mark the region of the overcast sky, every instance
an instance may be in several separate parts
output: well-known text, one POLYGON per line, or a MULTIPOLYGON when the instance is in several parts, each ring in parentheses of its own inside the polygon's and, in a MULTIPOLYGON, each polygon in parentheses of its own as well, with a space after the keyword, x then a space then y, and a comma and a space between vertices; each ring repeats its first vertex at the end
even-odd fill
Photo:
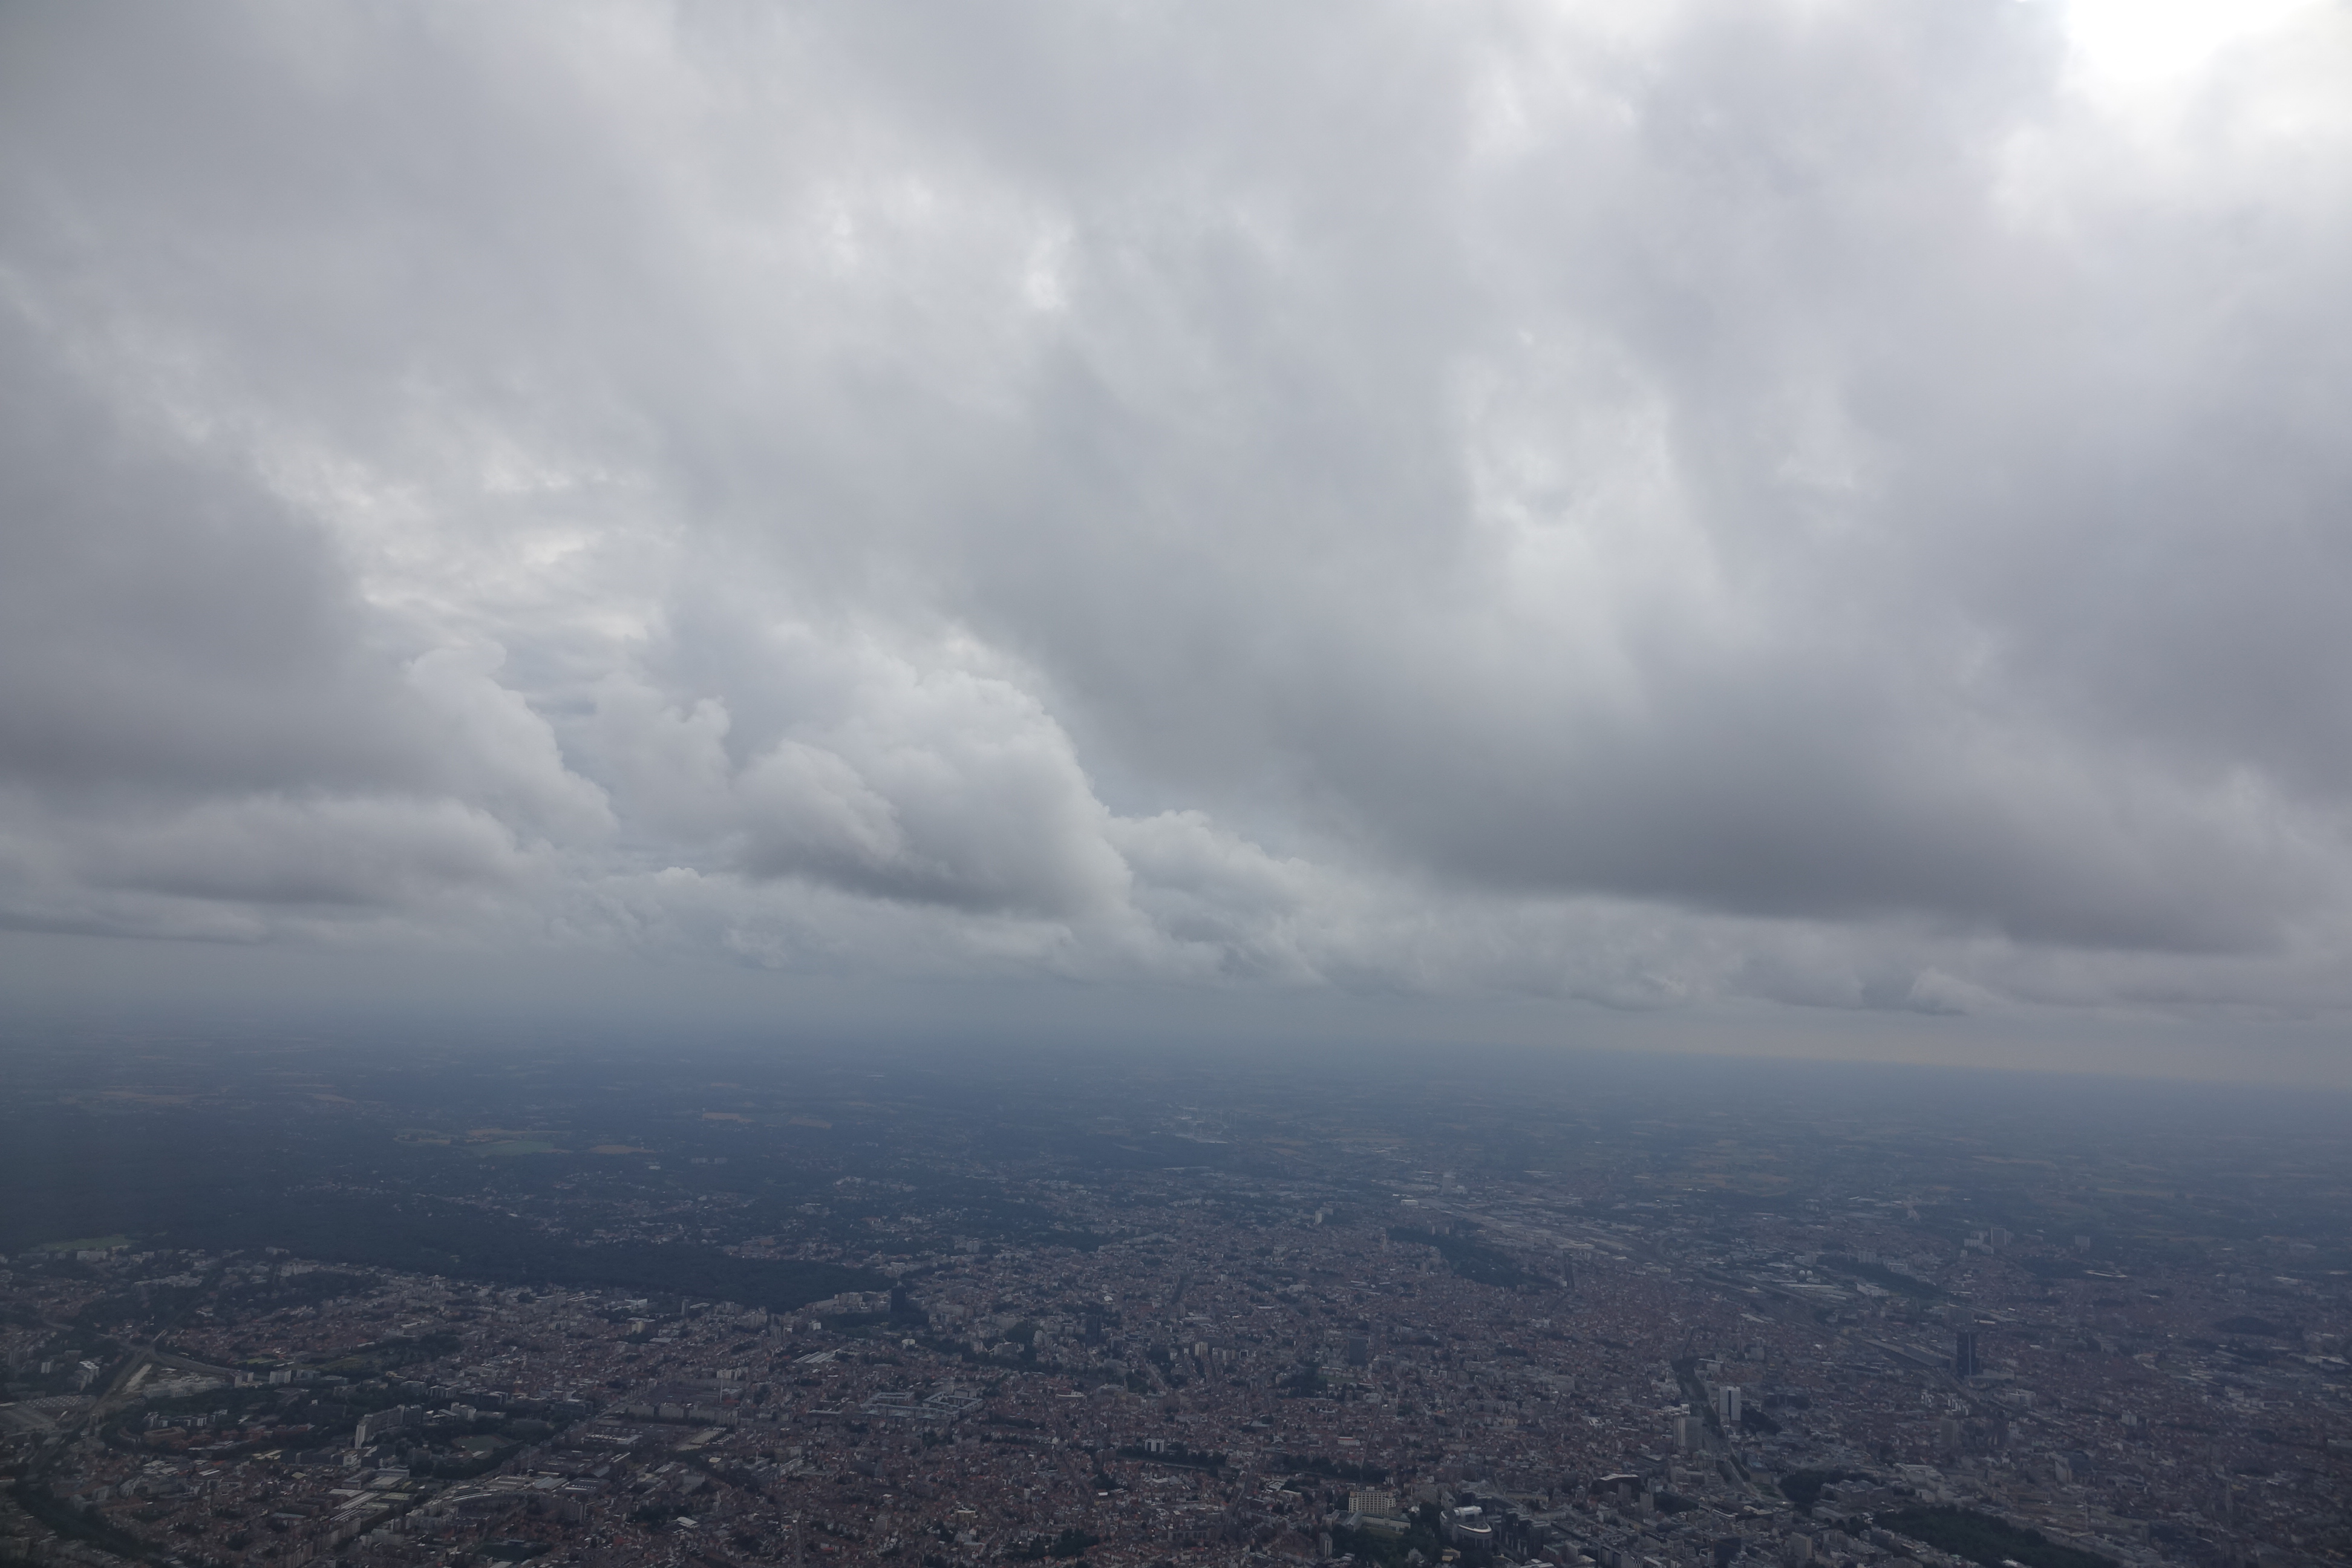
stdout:
POLYGON ((1778 1039, 1929 1038, 1945 1057, 2096 1028, 2222 1071, 2265 1028, 2343 1037, 2352 993, 2352 7, 1929 0, 1602 4, 79 5, 0 7, 0 916, 17 987, 166 994, 202 953, 268 953, 247 975, 331 977, 373 955, 415 977, 480 963, 808 986, 1146 999, 1161 1027, 1331 1005, 1545 1027, 1662 1018, 1778 1039))

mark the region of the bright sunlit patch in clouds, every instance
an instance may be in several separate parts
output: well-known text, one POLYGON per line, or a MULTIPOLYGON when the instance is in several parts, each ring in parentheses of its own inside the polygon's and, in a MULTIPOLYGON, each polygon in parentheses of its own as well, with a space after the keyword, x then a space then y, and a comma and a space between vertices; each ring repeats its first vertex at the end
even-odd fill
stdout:
POLYGON ((2062 0, 2064 26, 2083 86, 2095 96, 2109 101, 2160 92, 2194 79, 2233 47, 2281 32, 2305 17, 2326 8, 2330 0, 2062 0))

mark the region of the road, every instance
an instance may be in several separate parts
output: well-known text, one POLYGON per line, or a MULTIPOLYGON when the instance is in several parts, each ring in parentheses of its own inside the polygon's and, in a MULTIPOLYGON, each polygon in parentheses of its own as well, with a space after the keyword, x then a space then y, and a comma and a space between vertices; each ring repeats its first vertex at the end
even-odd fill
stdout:
POLYGON ((127 1401, 130 1386, 142 1369, 152 1364, 206 1375, 234 1379, 234 1369, 215 1366, 159 1349, 162 1342, 216 1285, 222 1273, 217 1268, 205 1281, 204 1292, 194 1298, 150 1340, 127 1357, 100 1392, 85 1407, 59 1417, 34 1463, 32 1473, 43 1473, 72 1440, 101 1426, 107 1414, 127 1401))

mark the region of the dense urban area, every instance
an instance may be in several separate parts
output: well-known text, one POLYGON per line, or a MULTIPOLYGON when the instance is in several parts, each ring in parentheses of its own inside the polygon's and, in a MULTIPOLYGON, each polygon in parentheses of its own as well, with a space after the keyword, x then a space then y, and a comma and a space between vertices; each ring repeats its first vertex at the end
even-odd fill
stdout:
POLYGON ((1563 1568, 2193 1564, 2248 1568, 2352 1559, 2352 1275, 2342 1109, 1932 1075, 1576 1059, 946 1063, 835 1057, 344 1051, 115 1042, 14 1054, 0 1270, 0 1561, 293 1568, 499 1563, 716 1568, 767 1563, 1552 1564, 1563 1568))

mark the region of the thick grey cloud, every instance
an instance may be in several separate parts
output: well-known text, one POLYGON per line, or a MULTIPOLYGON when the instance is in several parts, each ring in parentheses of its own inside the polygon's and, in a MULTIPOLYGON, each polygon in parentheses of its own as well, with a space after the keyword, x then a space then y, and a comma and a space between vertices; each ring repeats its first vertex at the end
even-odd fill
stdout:
POLYGON ((1621 1007, 1830 1006, 1948 1016, 2336 1011, 2347 935, 2352 454, 2339 436, 2352 370, 2352 17, 2315 3, 2131 77, 2082 5, 1979 5, 1142 6, 12 7, 0 19, 0 919, 19 929, 419 950, 622 951, 824 973, 1586 999, 1621 1007))

